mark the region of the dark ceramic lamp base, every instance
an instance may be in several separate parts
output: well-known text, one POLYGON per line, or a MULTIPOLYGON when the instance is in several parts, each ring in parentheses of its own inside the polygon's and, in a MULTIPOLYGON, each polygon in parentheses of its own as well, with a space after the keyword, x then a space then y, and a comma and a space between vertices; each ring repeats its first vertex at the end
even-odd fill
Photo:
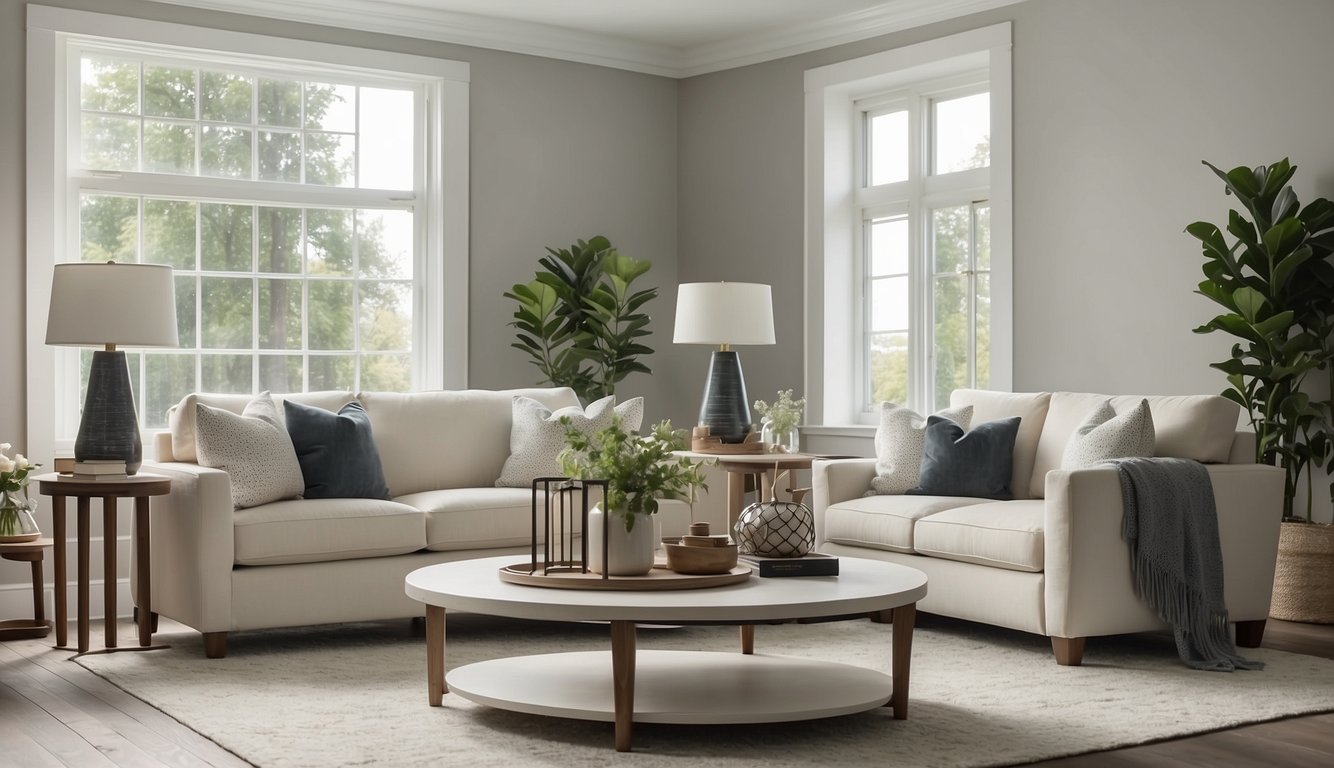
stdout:
POLYGON ((721 438, 723 443, 743 443, 752 428, 751 414, 744 379, 737 351, 713 351, 702 403, 699 415, 699 425, 710 427, 710 436, 721 438))
POLYGON ((76 461, 101 460, 125 461, 127 474, 134 475, 142 465, 142 448, 125 352, 98 350, 93 353, 86 398, 74 450, 76 461))

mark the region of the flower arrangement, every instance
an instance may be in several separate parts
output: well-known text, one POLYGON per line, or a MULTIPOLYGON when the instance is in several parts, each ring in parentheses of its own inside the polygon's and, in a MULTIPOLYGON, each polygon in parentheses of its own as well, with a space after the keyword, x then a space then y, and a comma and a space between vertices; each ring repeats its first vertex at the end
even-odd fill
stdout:
POLYGON ((649 434, 642 437, 624 430, 619 415, 614 415, 611 425, 589 435, 573 427, 568 417, 561 418, 567 444, 558 457, 562 473, 572 478, 607 481, 606 507, 612 511, 622 511, 627 532, 632 530, 638 516, 656 514, 660 498, 683 500, 693 503, 698 489, 707 490, 701 464, 688 458, 672 456, 672 451, 686 449, 685 431, 673 430, 671 423, 665 420, 653 426, 649 434))
POLYGON ((800 425, 802 418, 802 413, 806 403, 804 398, 792 400, 793 389, 779 390, 777 399, 771 406, 763 400, 756 400, 753 406, 754 410, 763 418, 770 421, 774 431, 781 435, 785 435, 794 430, 800 425))
POLYGON ((29 474, 42 465, 30 462, 23 454, 16 452, 12 459, 6 454, 12 448, 11 443, 0 443, 0 536, 14 536, 24 533, 20 512, 30 511, 34 506, 28 495, 29 474))

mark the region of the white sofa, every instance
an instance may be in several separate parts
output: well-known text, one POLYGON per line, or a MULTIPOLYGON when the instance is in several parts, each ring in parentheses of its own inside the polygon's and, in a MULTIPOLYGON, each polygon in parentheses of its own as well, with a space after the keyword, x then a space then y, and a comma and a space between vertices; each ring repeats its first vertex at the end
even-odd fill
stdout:
MULTIPOLYGON (((905 495, 865 496, 875 475, 875 459, 816 461, 811 481, 818 550, 830 554, 872 558, 909 565, 929 575, 929 594, 919 604, 920 610, 1050 636, 1058 664, 1079 665, 1087 637, 1156 630, 1166 625, 1134 594, 1127 543, 1121 538, 1122 496, 1117 469, 1109 466, 1072 470, 1058 468, 1069 436, 1107 396, 1082 393, 1006 393, 960 389, 951 396, 951 407, 973 405, 972 425, 1017 415, 1022 418, 1015 445, 1011 500, 905 495)), ((1268 614, 1281 516, 1284 475, 1279 468, 1254 464, 1254 434, 1237 430, 1239 407, 1218 396, 1147 397, 1156 429, 1156 455, 1205 461, 1215 494, 1225 575, 1225 600, 1241 646, 1258 646, 1268 614)), ((1140 401, 1139 397, 1114 397, 1112 402, 1119 414, 1140 401)))
MULTIPOLYGON (((151 517, 151 610, 201 631, 208 657, 224 656, 228 631, 421 616, 424 608, 404 595, 404 576, 416 568, 440 562, 510 553, 525 557, 530 550, 532 490, 494 487, 510 452, 511 397, 525 394, 554 409, 579 403, 572 389, 559 388, 497 391, 367 392, 355 394, 368 414, 392 499, 296 499, 233 510, 228 473, 198 465, 191 414, 193 401, 241 413, 250 395, 193 395, 172 413, 172 430, 157 437, 157 461, 145 463, 144 471, 171 477, 172 493, 153 502, 151 517)), ((658 515, 665 536, 685 534, 691 510, 681 502, 665 501, 658 515)), ((351 392, 320 392, 276 397, 336 411, 355 397, 351 392)))

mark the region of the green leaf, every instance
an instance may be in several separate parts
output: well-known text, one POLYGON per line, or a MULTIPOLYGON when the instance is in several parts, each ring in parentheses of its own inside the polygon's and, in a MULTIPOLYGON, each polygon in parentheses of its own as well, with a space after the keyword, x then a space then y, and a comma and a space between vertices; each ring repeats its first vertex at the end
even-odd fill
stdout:
POLYGON ((1263 311, 1268 303, 1262 293, 1248 286, 1242 286, 1234 291, 1232 295, 1232 301, 1238 312, 1248 322, 1254 324, 1259 313, 1263 311))

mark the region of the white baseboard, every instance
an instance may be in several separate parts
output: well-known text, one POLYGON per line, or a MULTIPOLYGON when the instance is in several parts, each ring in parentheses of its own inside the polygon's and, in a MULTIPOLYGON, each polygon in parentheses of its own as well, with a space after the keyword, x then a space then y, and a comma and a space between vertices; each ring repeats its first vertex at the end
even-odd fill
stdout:
MULTIPOLYGON (((33 592, 31 583, 0 584, 0 620, 33 618, 33 592)), ((116 581, 117 618, 128 618, 134 613, 129 578, 122 578, 116 581)), ((105 619, 104 582, 100 580, 90 582, 89 611, 91 621, 105 619)), ((43 592, 44 614, 48 620, 54 619, 54 590, 50 583, 45 583, 43 592)), ((67 586, 67 602, 69 617, 72 623, 77 611, 77 587, 72 581, 67 586)))

